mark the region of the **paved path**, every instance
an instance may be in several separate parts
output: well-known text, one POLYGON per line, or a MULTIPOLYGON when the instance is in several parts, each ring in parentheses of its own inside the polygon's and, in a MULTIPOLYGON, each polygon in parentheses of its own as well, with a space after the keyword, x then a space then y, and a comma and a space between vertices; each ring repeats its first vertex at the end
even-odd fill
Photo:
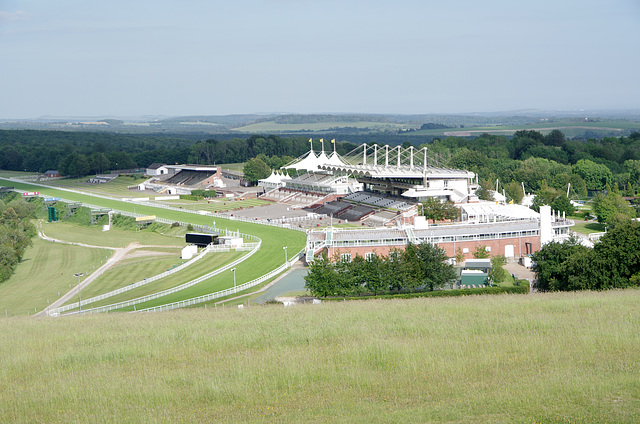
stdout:
POLYGON ((294 291, 300 291, 305 290, 305 283, 304 276, 307 274, 308 270, 302 266, 294 266, 294 268, 288 273, 268 287, 263 294, 252 301, 256 303, 262 303, 275 298, 283 294, 294 291))
POLYGON ((511 274, 515 274, 518 279, 524 279, 529 281, 531 289, 530 292, 531 294, 533 291, 533 283, 535 280, 535 274, 532 270, 525 267, 517 263, 508 263, 502 267, 511 274))

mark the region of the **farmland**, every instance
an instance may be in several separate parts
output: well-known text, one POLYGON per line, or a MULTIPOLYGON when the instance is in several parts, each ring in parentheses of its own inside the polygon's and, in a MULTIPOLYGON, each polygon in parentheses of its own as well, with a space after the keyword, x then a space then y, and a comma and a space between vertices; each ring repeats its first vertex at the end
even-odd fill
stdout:
POLYGON ((359 121, 355 122, 347 121, 336 121, 288 124, 280 123, 273 121, 266 121, 235 128, 232 130, 243 133, 279 133, 302 132, 317 132, 334 130, 338 128, 349 128, 368 129, 374 131, 397 130, 401 128, 405 128, 405 125, 394 123, 359 121))
POLYGON ((8 422, 327 422, 510 422, 521 423, 562 422, 590 423, 637 422, 640 408, 640 386, 636 377, 640 371, 640 290, 545 294, 355 302, 334 302, 288 308, 273 306, 183 310, 160 314, 98 315, 48 320, 0 319, 0 385, 0 415, 8 422))
POLYGON ((514 134, 516 131, 527 130, 534 130, 546 134, 556 129, 560 130, 568 137, 584 136, 586 131, 590 131, 596 133, 600 136, 619 136, 629 131, 640 131, 640 122, 626 121, 613 121, 581 122, 573 120, 520 125, 479 126, 475 127, 440 129, 420 130, 406 133, 407 136, 478 136, 484 133, 509 136, 514 134))

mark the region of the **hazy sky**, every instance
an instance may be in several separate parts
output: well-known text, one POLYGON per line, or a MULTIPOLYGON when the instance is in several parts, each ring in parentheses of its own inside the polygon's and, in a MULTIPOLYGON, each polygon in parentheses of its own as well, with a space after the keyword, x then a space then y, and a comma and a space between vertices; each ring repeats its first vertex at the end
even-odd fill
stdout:
POLYGON ((280 112, 303 113, 435 113, 496 111, 519 109, 640 109, 640 0, 481 0, 383 0, 352 1, 348 0, 196 0, 167 1, 109 0, 0 0, 0 118, 35 118, 43 115, 66 116, 197 115, 280 112))

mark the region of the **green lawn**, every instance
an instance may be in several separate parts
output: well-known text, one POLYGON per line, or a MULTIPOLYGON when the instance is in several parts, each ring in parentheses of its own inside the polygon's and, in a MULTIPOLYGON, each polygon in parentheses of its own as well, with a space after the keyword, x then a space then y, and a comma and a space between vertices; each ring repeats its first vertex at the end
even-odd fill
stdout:
POLYGON ((635 423, 640 421, 640 290, 619 291, 492 296, 353 302, 330 302, 286 308, 279 305, 182 310, 159 314, 116 314, 47 319, 10 318, 0 320, 0 415, 6 423, 53 422, 179 422, 306 423, 334 422, 355 423, 635 423))
POLYGON ((144 178, 136 178, 124 175, 121 175, 108 183, 96 184, 91 184, 87 183, 90 177, 72 178, 68 178, 49 181, 42 183, 48 186, 66 188, 102 195, 124 198, 137 197, 149 197, 149 193, 143 192, 136 190, 128 190, 127 187, 139 184, 147 180, 144 178))
MULTIPOLYGON (((181 271, 118 295, 93 303, 86 307, 94 307, 108 305, 148 295, 177 286, 202 276, 235 260, 247 254, 249 252, 215 252, 207 254, 204 258, 187 267, 181 271)), ((136 308, 141 309, 145 307, 159 305, 193 297, 192 293, 207 294, 233 286, 232 272, 228 272, 228 274, 215 276, 194 286, 171 295, 155 299, 153 303, 147 302, 139 304, 136 308)), ((83 291, 85 298, 107 292, 113 289, 133 283, 155 275, 143 270, 135 273, 124 270, 120 270, 111 275, 105 275, 104 280, 99 281, 93 292, 87 290, 83 291)))
POLYGON ((590 221, 582 221, 576 220, 575 225, 571 227, 571 230, 580 233, 588 235, 588 234, 600 232, 604 232, 607 224, 590 221))
POLYGON ((259 199, 237 200, 203 200, 197 201, 185 200, 179 199, 181 200, 169 200, 159 201, 159 203, 163 203, 175 207, 190 210, 202 210, 212 212, 224 212, 230 210, 257 207, 274 203, 259 199))
POLYGON ((176 237, 166 236, 150 231, 130 231, 114 228, 103 233, 101 225, 85 226, 81 226, 74 224, 60 221, 51 223, 45 222, 41 227, 46 236, 71 242, 79 242, 91 245, 110 247, 124 247, 133 242, 138 242, 142 245, 156 245, 178 247, 184 247, 185 243, 184 236, 176 237))
POLYGON ((34 238, 32 247, 28 248, 22 261, 18 266, 10 279, 0 284, 0 316, 11 315, 33 315, 35 311, 39 312, 48 306, 48 302, 53 302, 79 282, 73 274, 79 272, 90 273, 101 266, 107 258, 111 256, 112 251, 107 249, 89 249, 77 246, 58 244, 44 241, 38 238, 34 238))
POLYGON ((243 163, 235 163, 223 164, 217 165, 223 169, 228 170, 234 171, 243 172, 244 166, 246 162, 241 162, 243 163))

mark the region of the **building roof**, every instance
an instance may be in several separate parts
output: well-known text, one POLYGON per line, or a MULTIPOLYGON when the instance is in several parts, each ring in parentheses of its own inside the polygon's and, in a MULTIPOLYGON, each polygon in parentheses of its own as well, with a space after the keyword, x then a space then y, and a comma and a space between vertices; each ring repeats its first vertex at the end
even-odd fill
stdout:
POLYGON ((166 165, 162 163, 153 163, 146 168, 148 169, 154 169, 152 170, 158 169, 166 165))

